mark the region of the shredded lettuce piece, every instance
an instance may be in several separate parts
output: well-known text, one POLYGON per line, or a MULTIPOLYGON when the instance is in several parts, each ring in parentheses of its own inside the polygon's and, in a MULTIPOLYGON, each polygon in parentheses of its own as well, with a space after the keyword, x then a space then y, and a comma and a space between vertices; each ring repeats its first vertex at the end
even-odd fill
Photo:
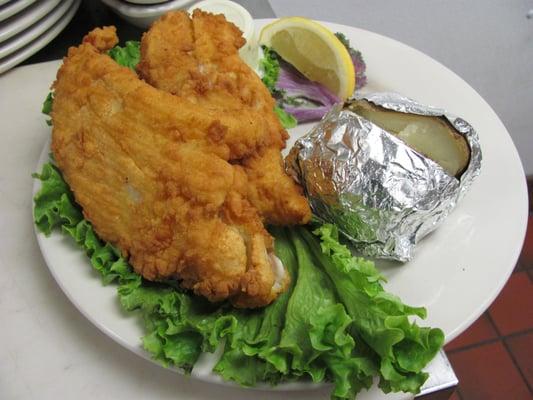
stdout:
POLYGON ((112 58, 119 64, 134 70, 136 66, 140 60, 140 41, 126 41, 123 47, 117 45, 108 51, 108 55, 112 58))
POLYGON ((49 92, 44 102, 43 103, 41 112, 46 115, 50 115, 51 111, 52 111, 53 101, 53 96, 54 98, 53 92, 49 92))
MULTIPOLYGON (((46 98, 43 103, 41 111, 44 114, 50 116, 52 110, 54 97, 54 93, 53 92, 49 92, 46 98)), ((52 125, 52 121, 51 119, 47 119, 46 121, 47 125, 51 126, 52 125)))
POLYGON ((407 306, 394 296, 385 292, 381 284, 384 280, 372 262, 353 257, 348 249, 339 243, 337 229, 331 225, 323 225, 311 233, 308 227, 274 228, 270 231, 275 238, 275 250, 293 280, 290 288, 267 307, 256 310, 235 309, 226 303, 213 304, 184 290, 174 281, 156 283, 147 281, 135 272, 115 247, 100 240, 82 213, 60 172, 52 163, 46 163, 34 177, 41 180, 41 188, 34 198, 34 217, 37 228, 48 236, 55 228, 70 236, 86 253, 93 268, 101 275, 103 284, 116 283, 119 301, 125 310, 136 312, 144 321, 145 335, 142 339, 143 346, 154 359, 167 366, 176 366, 190 373, 202 352, 213 352, 225 341, 224 352, 213 370, 225 379, 234 381, 244 386, 253 386, 260 382, 276 383, 306 379, 316 382, 333 382, 332 399, 352 399, 361 389, 370 387, 374 376, 380 376, 380 386, 385 392, 402 390, 417 393, 428 376, 421 371, 443 344, 443 334, 439 329, 422 328, 408 320, 408 316, 426 316, 423 308, 407 306))
MULTIPOLYGON (((263 45, 263 57, 259 63, 259 67, 263 73, 262 81, 275 98, 283 95, 282 91, 278 90, 276 87, 280 72, 280 66, 279 57, 276 52, 263 45)), ((284 110, 283 104, 277 102, 277 105, 273 108, 280 122, 285 129, 289 129, 297 126, 298 121, 295 117, 284 110)))
POLYGON ((263 54, 263 58, 261 58, 259 63, 259 67, 263 73, 262 81, 269 90, 273 95, 277 94, 276 84, 278 80, 280 69, 279 61, 279 57, 276 52, 266 46, 262 46, 263 54))
POLYGON ((286 129, 294 128, 297 124, 298 122, 296 118, 292 115, 279 106, 275 106, 274 108, 274 112, 275 112, 283 127, 286 129))

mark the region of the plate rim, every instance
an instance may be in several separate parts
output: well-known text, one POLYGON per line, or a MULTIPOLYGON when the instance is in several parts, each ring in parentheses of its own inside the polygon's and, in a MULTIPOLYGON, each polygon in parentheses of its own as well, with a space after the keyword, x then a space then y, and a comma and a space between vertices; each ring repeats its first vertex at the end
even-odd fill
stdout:
POLYGON ((19 14, 11 16, 13 19, 7 23, 1 24, 3 25, 0 29, 0 44, 42 20, 48 15, 52 13, 55 8, 61 3, 61 0, 52 0, 51 2, 41 3, 35 3, 25 9, 19 14))
POLYGON ((0 23, 7 19, 13 16, 20 11, 33 4, 37 0, 14 0, 10 5, 9 1, 1 6, 0 15, 0 23))
POLYGON ((134 18, 150 18, 173 10, 177 10, 181 7, 186 6, 195 1, 196 0, 170 0, 162 3, 154 4, 131 4, 118 0, 100 0, 115 11, 127 17, 134 18))

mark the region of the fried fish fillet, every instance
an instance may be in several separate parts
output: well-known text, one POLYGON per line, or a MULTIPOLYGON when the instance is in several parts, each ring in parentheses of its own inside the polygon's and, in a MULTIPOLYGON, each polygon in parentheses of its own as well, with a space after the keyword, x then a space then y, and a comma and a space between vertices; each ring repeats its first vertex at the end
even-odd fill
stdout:
POLYGON ((117 246, 128 259, 135 270, 148 280, 179 279, 182 286, 213 301, 228 299, 240 307, 256 307, 268 304, 288 286, 288 274, 284 274, 274 256, 272 238, 264 228, 259 214, 245 197, 247 177, 242 167, 230 164, 229 160, 256 152, 267 132, 263 121, 245 112, 220 114, 188 100, 157 89, 139 79, 135 72, 120 66, 104 52, 118 41, 113 27, 108 27, 90 32, 79 47, 70 49, 57 75, 54 87, 52 150, 55 159, 83 212, 101 238, 117 246), (249 136, 244 138, 242 132, 245 128, 249 136))
MULTIPOLYGON (((141 60, 137 68, 140 76, 153 86, 166 91, 224 115, 237 112, 252 112, 269 126, 268 141, 258 147, 255 153, 243 157, 240 161, 248 177, 248 198, 258 210, 267 223, 282 225, 307 223, 311 216, 310 208, 299 186, 285 173, 281 153, 288 135, 281 125, 274 111, 275 101, 256 73, 247 66, 239 56, 238 50, 245 43, 240 30, 221 15, 215 15, 195 9, 191 18, 184 12, 171 12, 156 21, 143 36, 141 43, 141 60)), ((249 135, 250 131, 244 131, 244 135, 249 135)))

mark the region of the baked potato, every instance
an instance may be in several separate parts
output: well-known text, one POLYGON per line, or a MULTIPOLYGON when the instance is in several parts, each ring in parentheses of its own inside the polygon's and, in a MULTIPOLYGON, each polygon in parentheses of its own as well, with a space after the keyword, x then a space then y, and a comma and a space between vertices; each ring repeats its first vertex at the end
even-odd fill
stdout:
POLYGON ((410 147, 440 165, 447 173, 458 178, 468 165, 470 157, 470 149, 465 137, 457 132, 445 118, 413 114, 394 111, 376 105, 366 100, 357 100, 348 104, 347 108, 400 139, 410 147))

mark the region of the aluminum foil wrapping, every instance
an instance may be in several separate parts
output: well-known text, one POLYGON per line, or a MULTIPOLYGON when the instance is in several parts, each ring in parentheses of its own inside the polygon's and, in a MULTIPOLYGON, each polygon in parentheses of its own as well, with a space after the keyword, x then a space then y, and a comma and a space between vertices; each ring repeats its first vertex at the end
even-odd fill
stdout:
POLYGON ((324 222, 334 223, 344 235, 352 241, 356 250, 366 256, 407 261, 411 259, 417 242, 440 224, 453 209, 479 173, 482 158, 477 135, 473 127, 461 118, 451 115, 444 110, 423 105, 395 93, 374 93, 357 97, 388 109, 406 113, 443 117, 467 140, 471 152, 468 166, 459 178, 449 175, 440 165, 409 147, 399 139, 371 122, 340 105, 335 106, 308 134, 297 140, 286 159, 287 170, 303 186, 315 216, 324 222))

